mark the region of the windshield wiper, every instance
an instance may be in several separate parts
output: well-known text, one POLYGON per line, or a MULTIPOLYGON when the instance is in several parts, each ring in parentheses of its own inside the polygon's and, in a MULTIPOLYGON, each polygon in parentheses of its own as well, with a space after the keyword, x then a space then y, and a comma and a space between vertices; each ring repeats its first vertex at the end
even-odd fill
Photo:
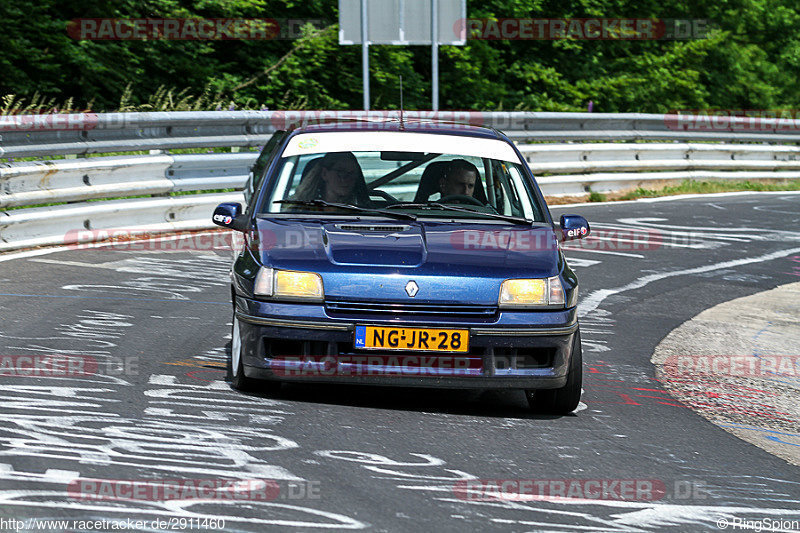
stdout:
POLYGON ((461 207, 435 202, 420 203, 406 202, 389 205, 386 209, 402 208, 423 209, 427 209, 448 210, 488 217, 520 224, 532 225, 535 221, 520 217, 516 217, 497 213, 491 213, 483 212, 461 207))
POLYGON ((349 204, 329 202, 322 200, 294 200, 289 199, 275 201, 272 203, 295 205, 314 207, 331 207, 356 212, 372 214, 377 214, 396 219, 417 220, 417 216, 412 214, 387 211, 379 209, 375 209, 365 208, 349 204))

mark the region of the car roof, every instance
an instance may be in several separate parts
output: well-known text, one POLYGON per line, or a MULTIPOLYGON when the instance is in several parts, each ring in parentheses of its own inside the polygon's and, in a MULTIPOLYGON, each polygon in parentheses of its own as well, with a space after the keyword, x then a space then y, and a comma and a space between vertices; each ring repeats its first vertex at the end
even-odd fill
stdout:
POLYGON ((499 132, 492 128, 454 122, 413 119, 404 121, 402 125, 396 120, 339 119, 335 121, 300 125, 289 130, 292 134, 309 133, 338 132, 387 131, 400 132, 429 133, 435 134, 455 135, 503 140, 508 140, 499 132))

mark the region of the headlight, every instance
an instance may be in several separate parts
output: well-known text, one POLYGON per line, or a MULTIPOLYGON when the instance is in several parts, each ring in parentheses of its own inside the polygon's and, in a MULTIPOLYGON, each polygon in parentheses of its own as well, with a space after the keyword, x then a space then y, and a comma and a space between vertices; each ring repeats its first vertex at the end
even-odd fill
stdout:
POLYGON ((542 279, 513 279, 504 281, 501 285, 499 303, 499 307, 528 307, 565 305, 565 294, 559 276, 542 279))
POLYGON ((254 294, 261 296, 272 296, 278 298, 313 300, 322 300, 324 295, 322 280, 319 274, 311 272, 303 272, 283 270, 277 270, 267 267, 262 267, 259 271, 255 281, 254 294))

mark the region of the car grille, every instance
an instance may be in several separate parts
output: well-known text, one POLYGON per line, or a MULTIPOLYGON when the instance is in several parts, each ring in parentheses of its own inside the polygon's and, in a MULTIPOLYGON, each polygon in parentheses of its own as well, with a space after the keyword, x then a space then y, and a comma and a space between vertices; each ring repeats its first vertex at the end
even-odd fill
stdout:
POLYGON ((452 319, 465 319, 482 320, 494 318, 497 314, 498 310, 497 306, 483 306, 456 304, 438 304, 416 303, 391 304, 387 303, 334 301, 327 301, 325 305, 329 315, 334 316, 373 315, 386 318, 394 316, 409 317, 414 316, 418 317, 452 319))

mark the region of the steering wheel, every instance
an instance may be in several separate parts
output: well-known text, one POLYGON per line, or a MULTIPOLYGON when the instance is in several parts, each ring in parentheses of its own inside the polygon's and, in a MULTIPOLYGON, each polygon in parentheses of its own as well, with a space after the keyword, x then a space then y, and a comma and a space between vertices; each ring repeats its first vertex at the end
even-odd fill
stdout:
POLYGON ((455 194, 451 194, 443 197, 438 200, 439 203, 445 203, 449 202, 456 203, 464 203, 484 207, 483 202, 471 196, 467 195, 455 194))

